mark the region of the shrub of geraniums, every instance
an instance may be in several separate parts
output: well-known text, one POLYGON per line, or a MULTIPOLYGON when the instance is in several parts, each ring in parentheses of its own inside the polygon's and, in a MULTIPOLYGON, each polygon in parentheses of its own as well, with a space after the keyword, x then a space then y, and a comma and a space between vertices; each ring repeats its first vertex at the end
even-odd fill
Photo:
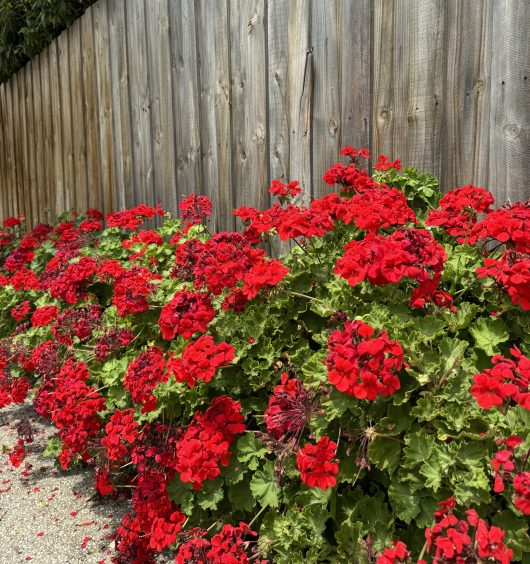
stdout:
MULTIPOLYGON (((244 207, 233 212, 242 220, 243 232, 210 234, 206 226, 212 203, 203 196, 190 196, 181 203, 181 221, 145 205, 105 216, 89 209, 85 217, 65 216, 55 226, 39 225, 25 234, 22 218, 7 218, 1 231, 0 406, 22 402, 29 393, 38 414, 54 422, 58 432, 47 448, 64 470, 78 463, 92 467, 99 496, 132 495, 132 509, 116 532, 119 562, 149 562, 158 551, 171 550, 177 562, 450 562, 517 561, 529 559, 530 473, 530 203, 497 204, 485 189, 468 185, 441 195, 435 179, 380 156, 372 179, 361 166, 369 151, 347 147, 341 152, 350 162, 334 164, 323 178, 331 192, 306 207, 296 204, 299 184, 274 181, 270 190, 278 199, 267 211, 244 207), (290 243, 291 253, 277 257, 278 240, 290 243), (159 228, 141 229, 146 219, 159 228)), ((13 465, 22 465, 31 430, 21 424, 21 437, 10 454, 13 465)))

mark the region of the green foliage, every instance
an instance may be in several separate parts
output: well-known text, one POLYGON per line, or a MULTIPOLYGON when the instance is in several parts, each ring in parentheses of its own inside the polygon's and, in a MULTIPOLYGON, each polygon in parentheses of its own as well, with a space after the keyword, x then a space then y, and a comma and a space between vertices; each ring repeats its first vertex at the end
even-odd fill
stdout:
POLYGON ((30 59, 39 53, 43 49, 89 7, 96 0, 0 0, 0 83, 4 82, 30 59))

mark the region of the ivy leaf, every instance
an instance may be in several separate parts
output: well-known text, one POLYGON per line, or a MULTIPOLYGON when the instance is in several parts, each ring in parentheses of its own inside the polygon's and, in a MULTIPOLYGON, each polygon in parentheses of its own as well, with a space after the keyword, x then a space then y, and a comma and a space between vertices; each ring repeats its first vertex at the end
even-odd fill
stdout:
POLYGON ((491 319, 480 318, 470 330, 470 332, 475 340, 477 347, 485 351, 490 357, 499 352, 498 346, 500 343, 508 341, 509 335, 507 328, 503 320, 498 318, 491 319))
POLYGON ((279 496, 281 492, 281 488, 277 482, 274 473, 274 467, 273 463, 269 461, 265 465, 262 470, 256 471, 250 483, 250 489, 254 497, 259 501, 262 506, 278 507, 279 503, 279 496))

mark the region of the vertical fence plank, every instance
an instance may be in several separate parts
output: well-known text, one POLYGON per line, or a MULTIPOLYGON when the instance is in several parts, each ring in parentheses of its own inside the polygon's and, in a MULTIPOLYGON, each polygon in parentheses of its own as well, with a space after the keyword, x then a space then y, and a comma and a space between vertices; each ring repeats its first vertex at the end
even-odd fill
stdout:
POLYGON ((103 190, 102 176, 100 172, 100 148, 99 115, 100 107, 98 97, 98 85, 96 73, 96 57, 94 43, 99 33, 98 23, 94 21, 94 11, 100 11, 101 3, 88 8, 84 15, 80 20, 82 41, 82 69, 84 93, 84 111, 86 123, 86 138, 87 158, 86 156, 88 191, 87 206, 99 209, 102 205, 102 199, 101 194, 103 190))
POLYGON ((45 73, 41 67, 41 82, 43 87, 42 107, 45 140, 51 138, 52 151, 45 151, 47 162, 47 178, 51 178, 48 185, 50 192, 50 200, 47 204, 50 209, 48 220, 53 220, 66 210, 65 201, 65 193, 67 189, 64 178, 63 159, 63 153, 65 149, 61 121, 62 112, 60 90, 63 86, 63 81, 60 74, 58 55, 58 42, 53 42, 48 48, 49 73, 45 73))
POLYGON ((134 174, 136 178, 135 191, 135 203, 141 202, 147 204, 153 204, 154 198, 150 124, 150 101, 147 62, 146 58, 147 50, 146 40, 145 7, 143 0, 138 0, 127 4, 127 41, 132 119, 134 174))
POLYGON ((530 157, 530 43, 528 39, 528 23, 530 16, 530 5, 525 2, 510 2, 504 0, 493 3, 491 109, 490 138, 490 187, 494 192, 499 206, 506 200, 517 201, 529 198, 528 168, 527 164, 530 157))
POLYGON ((124 209, 133 205, 134 179, 132 172, 131 118, 129 99, 129 78, 127 60, 127 47, 126 8, 125 2, 119 2, 109 1, 108 5, 109 29, 109 44, 112 104, 113 109, 114 151, 114 187, 117 209, 124 209))
POLYGON ((54 127, 59 125, 61 129, 64 175, 64 210, 68 211, 75 208, 76 204, 75 200, 76 184, 76 180, 74 172, 74 156, 73 133, 71 125, 72 121, 72 114, 70 92, 70 82, 71 78, 69 66, 68 32, 64 31, 57 40, 60 83, 60 112, 59 116, 60 120, 57 125, 54 118, 54 127))
POLYGON ((445 88, 446 65, 445 56, 445 3, 440 0, 429 0, 419 3, 402 0, 397 1, 379 0, 374 4, 374 77, 373 146, 375 154, 386 154, 393 158, 400 158, 403 162, 429 171, 438 176, 442 173, 440 146, 443 123, 443 95, 445 88))
MULTIPOLYGON (((107 10, 108 3, 105 1, 95 4, 92 8, 94 27, 95 60, 96 64, 97 91, 99 114, 95 120, 99 119, 99 125, 101 184, 100 202, 106 212, 114 211, 116 204, 116 196, 114 192, 114 155, 113 112, 112 102, 109 48, 109 22, 107 10)), ((95 121, 94 127, 98 127, 95 121)))
POLYGON ((167 0, 154 0, 150 6, 147 19, 147 40, 150 87, 152 127, 153 161, 154 177, 154 193, 155 203, 163 203, 163 207, 171 208, 174 203, 173 195, 176 190, 176 183, 174 161, 174 144, 175 134, 173 120, 169 119, 172 113, 173 104, 172 95, 170 44, 170 24, 167 0))
POLYGON ((198 92, 199 88, 198 79, 199 71, 197 57, 196 22, 195 3, 188 1, 176 3, 170 1, 170 45, 174 103, 175 152, 176 162, 176 190, 168 199, 171 209, 175 212, 179 201, 187 194, 200 192, 201 186, 200 135, 199 105, 198 92))
POLYGON ((310 147, 311 123, 312 64, 309 39, 310 31, 310 12, 307 1, 293 1, 283 0, 274 4, 274 8, 268 11, 268 75, 269 92, 268 115, 270 142, 269 158, 271 179, 278 178, 284 181, 299 180, 303 192, 296 200, 307 203, 311 195, 311 168, 310 147))
POLYGON ((8 152, 6 139, 7 135, 7 131, 9 126, 8 121, 7 109, 5 101, 5 84, 0 84, 0 209, 0 221, 3 221, 7 216, 6 196, 11 192, 9 177, 10 171, 10 164, 8 161, 8 152))
POLYGON ((19 119, 17 151, 21 173, 20 179, 21 181, 20 188, 22 196, 23 206, 23 213, 26 219, 26 224, 31 225, 31 199, 29 188, 28 154, 27 139, 26 108, 25 100, 27 95, 26 90, 24 76, 24 70, 22 69, 16 73, 17 94, 16 102, 19 119))
POLYGON ((33 104, 33 97, 34 95, 32 83, 33 71, 33 65, 37 63, 37 59, 33 59, 24 67, 23 72, 25 95, 26 135, 28 181, 27 186, 31 210, 30 223, 32 227, 38 223, 38 211, 37 194, 38 188, 37 184, 35 154, 35 134, 33 104))
POLYGON ((341 35, 340 39, 341 81, 340 89, 341 97, 341 115, 340 122, 342 126, 340 147, 347 145, 355 147, 369 147, 371 143, 372 87, 371 75, 372 13, 373 2, 369 0, 360 0, 353 2, 342 0, 341 5, 341 35))
POLYGON ((267 189, 269 179, 268 166, 267 111, 267 67, 266 32, 265 28, 267 19, 265 0, 250 0, 242 2, 231 0, 230 5, 231 67, 232 81, 232 160, 234 185, 236 192, 236 206, 249 205, 262 208, 268 204, 269 196, 267 189))
POLYGON ((10 162, 10 181, 11 189, 8 209, 9 215, 15 215, 19 213, 18 198, 20 191, 18 180, 17 168, 15 131, 18 124, 17 117, 15 111, 16 106, 13 104, 15 81, 15 77, 12 77, 6 87, 6 112, 10 117, 7 141, 9 152, 8 162, 10 162))
POLYGON ((231 115, 229 54, 230 50, 229 37, 228 7, 227 0, 218 1, 213 4, 208 0, 199 0, 196 14, 198 53, 200 61, 200 133, 202 165, 201 169, 202 191, 213 201, 212 227, 214 231, 234 229, 231 154, 230 115, 231 115))
POLYGON ((65 124, 71 128, 73 133, 74 165, 76 183, 75 198, 75 208, 77 212, 83 213, 88 206, 88 187, 86 153, 86 129, 87 125, 85 121, 85 95, 82 68, 82 34, 80 21, 78 18, 68 30, 69 67, 70 77, 70 99, 72 111, 72 120, 65 124))
POLYGON ((47 163, 44 152, 43 119, 42 111, 43 87, 41 83, 40 70, 48 61, 48 53, 45 49, 34 61, 32 72, 32 86, 33 94, 32 98, 34 122, 34 135, 35 143, 34 147, 35 159, 36 188, 38 191, 38 222, 46 221, 47 217, 47 208, 49 205, 50 197, 48 193, 46 169, 47 163))
POLYGON ((341 25, 340 0, 331 0, 327 2, 314 1, 311 6, 311 43, 313 50, 314 72, 314 92, 313 96, 314 106, 312 130, 312 150, 313 196, 318 197, 329 190, 321 178, 332 163, 336 161, 339 155, 341 132, 341 102, 340 81, 341 63, 340 59, 341 25))
POLYGON ((479 0, 471 3, 464 0, 447 3, 448 38, 447 45, 447 90, 444 98, 446 126, 443 143, 443 164, 444 176, 443 189, 448 190, 471 183, 484 187, 488 187, 489 159, 489 124, 491 81, 491 44, 492 4, 486 0, 479 0))

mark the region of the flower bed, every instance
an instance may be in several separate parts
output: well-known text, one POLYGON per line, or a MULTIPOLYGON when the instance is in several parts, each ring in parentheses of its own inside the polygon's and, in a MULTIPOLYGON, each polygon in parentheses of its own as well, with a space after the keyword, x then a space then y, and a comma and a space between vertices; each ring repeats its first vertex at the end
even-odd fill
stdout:
MULTIPOLYGON (((233 211, 244 223, 244 232, 210 234, 206 226, 212 203, 203 196, 190 196, 181 203, 181 221, 147 205, 103 216, 95 210, 64 216, 55 226, 39 225, 24 234, 22 218, 7 218, 0 234, 1 274, 0 406, 23 402, 29 392, 38 415, 51 419, 59 431, 46 447, 64 470, 77 463, 93 467, 98 496, 132 495, 133 512, 125 517, 115 536, 120 562, 150 562, 156 553, 171 548, 177 562, 402 562, 416 560, 439 562, 516 561, 529 557, 530 456, 530 204, 521 202, 492 209, 494 199, 484 189, 466 185, 442 196, 435 179, 380 156, 372 179, 361 166, 369 151, 347 147, 341 152, 350 162, 333 164, 323 180, 338 190, 303 206, 295 204, 299 184, 274 181, 269 192, 279 200, 265 211, 246 207, 233 211), (292 252, 276 257, 277 239, 292 243, 292 252), (159 227, 141 229, 147 219, 159 227), (263 242, 274 252, 268 257, 263 242)), ((22 435, 9 454, 13 465, 22 464, 27 436, 22 435)))

